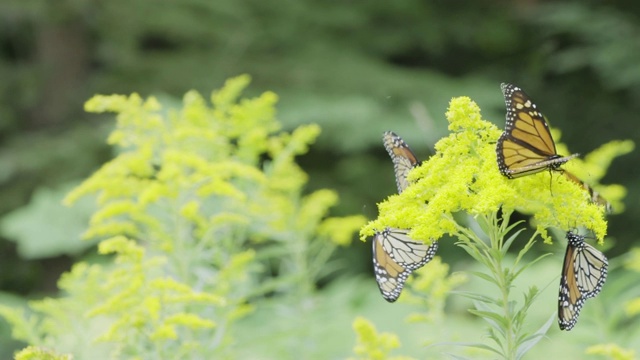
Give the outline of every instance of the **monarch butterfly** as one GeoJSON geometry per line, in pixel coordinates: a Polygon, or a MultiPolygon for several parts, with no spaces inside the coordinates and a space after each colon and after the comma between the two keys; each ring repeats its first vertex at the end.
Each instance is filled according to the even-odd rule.
{"type": "Polygon", "coordinates": [[[413,271],[423,266],[433,258],[438,248],[438,244],[435,240],[431,245],[416,241],[407,236],[408,230],[389,228],[376,233],[373,242],[373,261],[376,279],[383,298],[389,302],[395,302],[399,296],[408,277],[413,271]]]}
{"type": "MultiPolygon", "coordinates": [[[[376,232],[373,241],[373,263],[376,280],[383,298],[389,302],[393,302],[397,300],[409,275],[415,270],[423,266],[433,258],[439,245],[436,240],[429,245],[413,240],[407,235],[410,230],[387,228],[380,232],[376,232]]],[[[409,171],[420,164],[415,155],[404,141],[393,132],[388,131],[383,134],[383,143],[393,162],[398,193],[404,191],[408,185],[407,176],[409,171]]]]}
{"type": "Polygon", "coordinates": [[[590,199],[593,203],[600,204],[598,205],[604,206],[606,212],[611,214],[612,210],[611,204],[590,186],[581,180],[571,173],[567,171],[563,171],[563,174],[569,179],[582,187],[589,193],[590,199]]]}
{"type": "Polygon", "coordinates": [[[505,130],[498,140],[496,150],[499,170],[505,176],[511,179],[547,170],[559,170],[560,166],[579,154],[575,154],[565,157],[557,154],[555,143],[552,137],[547,123],[543,114],[537,110],[537,107],[525,93],[522,89],[512,84],[504,83],[501,86],[507,109],[505,130]]]}
{"type": "Polygon", "coordinates": [[[408,186],[407,175],[412,168],[419,166],[421,162],[417,159],[415,155],[409,147],[403,140],[401,137],[390,131],[386,131],[383,135],[383,142],[384,146],[392,160],[394,165],[394,169],[398,193],[401,193],[408,186]]]}
{"type": "Polygon", "coordinates": [[[608,261],[604,254],[589,244],[584,242],[585,237],[570,231],[566,236],[568,240],[560,282],[560,287],[558,303],[558,322],[561,330],[571,330],[575,325],[585,300],[594,297],[599,294],[606,279],[607,275],[608,261]]]}

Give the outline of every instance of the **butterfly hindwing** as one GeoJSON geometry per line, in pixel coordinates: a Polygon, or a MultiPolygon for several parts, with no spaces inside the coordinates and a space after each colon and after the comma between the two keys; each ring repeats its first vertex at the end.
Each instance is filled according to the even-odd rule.
{"type": "Polygon", "coordinates": [[[400,294],[408,277],[413,271],[418,269],[427,263],[434,257],[439,244],[435,241],[429,245],[413,240],[407,236],[408,230],[389,228],[384,230],[376,233],[373,240],[373,259],[375,275],[379,288],[384,299],[390,302],[396,301],[400,294]]]}

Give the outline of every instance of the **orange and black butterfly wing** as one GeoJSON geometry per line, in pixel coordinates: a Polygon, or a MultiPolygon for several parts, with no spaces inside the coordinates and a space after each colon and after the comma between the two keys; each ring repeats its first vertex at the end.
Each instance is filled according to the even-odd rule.
{"type": "Polygon", "coordinates": [[[585,237],[568,231],[567,238],[568,242],[564,260],[560,284],[558,311],[558,319],[560,330],[571,330],[577,322],[581,310],[586,299],[594,297],[599,294],[606,280],[607,275],[608,261],[604,254],[599,251],[592,246],[584,242],[585,237]]]}
{"type": "Polygon", "coordinates": [[[525,93],[522,89],[512,84],[503,83],[501,87],[507,108],[505,129],[498,141],[496,149],[499,168],[502,174],[510,178],[515,178],[535,173],[549,169],[557,170],[559,166],[577,155],[577,153],[568,157],[563,157],[557,154],[555,144],[548,125],[543,114],[537,110],[537,107],[525,93]]]}
{"type": "Polygon", "coordinates": [[[386,228],[384,231],[376,233],[373,240],[373,261],[376,280],[381,293],[384,299],[390,302],[396,301],[400,294],[409,275],[415,270],[423,266],[427,263],[434,257],[439,244],[435,241],[429,245],[415,241],[408,237],[408,231],[400,229],[386,228]]]}
{"type": "Polygon", "coordinates": [[[391,131],[386,131],[383,136],[383,142],[384,146],[392,160],[394,166],[394,170],[398,192],[401,193],[409,184],[407,180],[407,176],[410,170],[420,164],[415,155],[403,139],[391,131]]]}

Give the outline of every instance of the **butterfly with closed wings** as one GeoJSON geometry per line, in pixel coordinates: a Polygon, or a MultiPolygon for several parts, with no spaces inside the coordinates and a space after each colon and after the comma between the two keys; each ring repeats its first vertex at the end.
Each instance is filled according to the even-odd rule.
{"type": "MultiPolygon", "coordinates": [[[[561,170],[560,166],[579,154],[574,154],[565,157],[557,154],[556,147],[544,115],[538,110],[536,105],[522,89],[512,84],[504,83],[501,86],[507,110],[505,130],[498,140],[496,148],[499,171],[505,176],[512,179],[547,170],[561,170]]],[[[603,206],[607,212],[611,212],[611,205],[587,184],[572,174],[563,170],[563,174],[570,180],[581,186],[589,193],[591,201],[603,206]]]]}
{"type": "MultiPolygon", "coordinates": [[[[391,228],[387,228],[376,233],[373,240],[373,262],[376,280],[382,295],[384,299],[390,302],[396,301],[400,294],[409,275],[415,270],[423,266],[433,258],[438,248],[438,243],[435,241],[430,245],[411,239],[408,235],[409,230],[391,228]]],[[[407,176],[410,170],[420,164],[415,155],[404,141],[393,132],[387,131],[383,137],[383,143],[393,162],[398,193],[404,191],[408,185],[407,176]]]]}
{"type": "Polygon", "coordinates": [[[607,277],[608,261],[605,255],[594,247],[584,241],[586,237],[570,231],[566,235],[568,242],[565,254],[561,277],[558,304],[558,321],[560,329],[569,331],[577,324],[578,317],[586,299],[598,296],[607,277]]]}

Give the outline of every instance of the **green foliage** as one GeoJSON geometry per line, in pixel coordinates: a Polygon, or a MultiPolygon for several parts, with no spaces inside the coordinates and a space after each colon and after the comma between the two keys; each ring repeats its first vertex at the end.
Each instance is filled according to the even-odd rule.
{"type": "MultiPolygon", "coordinates": [[[[339,215],[363,211],[375,218],[374,203],[393,189],[388,160],[379,144],[380,132],[391,129],[403,135],[421,158],[427,150],[445,131],[445,123],[432,119],[452,96],[469,95],[483,107],[483,115],[497,124],[503,124],[503,105],[496,83],[510,79],[540,95],[545,111],[561,127],[574,150],[584,153],[600,142],[596,138],[618,138],[638,131],[636,96],[628,96],[637,91],[636,51],[634,15],[640,8],[636,4],[610,2],[540,3],[498,3],[484,0],[453,7],[447,2],[402,1],[391,4],[294,1],[275,2],[222,0],[211,2],[188,0],[160,5],[147,0],[97,2],[81,1],[60,2],[9,0],[0,2],[3,29],[0,33],[0,99],[0,146],[1,214],[27,204],[37,188],[58,189],[60,184],[83,178],[111,155],[101,140],[106,130],[78,115],[81,101],[94,93],[167,93],[160,98],[164,109],[180,94],[191,88],[206,92],[230,74],[247,71],[254,75],[253,95],[264,89],[275,89],[283,100],[278,113],[284,129],[292,130],[302,123],[317,122],[324,131],[302,165],[309,175],[309,189],[328,187],[340,191],[339,215]]],[[[56,207],[42,203],[38,194],[19,218],[21,233],[3,233],[21,247],[44,251],[42,257],[78,251],[68,245],[88,246],[65,236],[64,241],[53,243],[53,236],[40,239],[43,248],[37,249],[38,234],[49,227],[38,223],[39,208],[59,215],[56,207]]],[[[299,239],[283,231],[272,237],[262,234],[255,239],[266,239],[257,255],[260,271],[274,274],[304,263],[287,258],[275,261],[264,260],[287,251],[286,238],[299,239]]],[[[4,266],[0,285],[17,284],[25,288],[42,262],[25,262],[13,257],[13,251],[2,251],[0,261],[4,266]]],[[[613,219],[621,226],[609,229],[625,250],[636,237],[637,205],[628,202],[629,211],[613,219]]],[[[634,158],[615,162],[607,177],[617,182],[635,184],[634,158]]],[[[598,186],[597,181],[590,183],[621,212],[624,189],[615,185],[598,186]]],[[[257,292],[273,290],[279,295],[294,287],[289,279],[276,284],[267,280],[257,292]]],[[[578,158],[565,165],[586,181],[595,173],[593,168],[579,175],[578,158]]],[[[350,252],[359,256],[354,262],[369,261],[367,251],[350,252]]],[[[196,205],[185,209],[186,215],[198,220],[196,205]]],[[[638,198],[638,187],[629,187],[630,198],[638,198]]],[[[476,329],[470,321],[450,325],[476,329]]],[[[607,296],[614,277],[610,277],[606,291],[598,298],[607,296]]],[[[387,307],[380,307],[377,312],[392,313],[387,307]]],[[[446,259],[454,269],[460,263],[446,259]]],[[[329,266],[327,271],[336,271],[340,266],[329,266]]],[[[5,242],[3,250],[14,247],[5,242]]],[[[230,215],[230,221],[243,221],[230,215]]],[[[57,196],[47,200],[58,203],[57,196]]]]}
{"type": "Polygon", "coordinates": [[[89,199],[83,199],[73,209],[61,205],[62,200],[71,187],[67,185],[59,189],[54,190],[42,188],[37,190],[29,204],[6,215],[0,220],[0,231],[4,236],[17,242],[19,255],[26,259],[32,259],[52,257],[63,254],[75,255],[94,245],[96,242],[82,241],[80,236],[84,229],[88,220],[88,215],[96,208],[89,199]]]}
{"type": "Polygon", "coordinates": [[[233,329],[236,321],[254,311],[254,302],[269,293],[298,298],[312,294],[316,282],[327,273],[321,271],[336,245],[349,243],[348,236],[365,222],[361,215],[342,218],[327,217],[328,211],[339,200],[334,191],[322,189],[303,196],[307,176],[295,162],[295,157],[306,152],[320,131],[316,125],[302,126],[290,133],[280,132],[280,124],[274,119],[276,95],[268,92],[250,100],[239,97],[250,81],[247,75],[228,80],[226,86],[211,96],[212,107],[196,92],[186,93],[182,109],[165,109],[154,97],[144,100],[136,94],[129,96],[97,96],[86,102],[87,111],[117,113],[117,125],[108,140],[121,152],[70,193],[65,200],[68,205],[87,195],[96,198],[99,208],[92,214],[85,238],[100,238],[99,253],[113,257],[113,262],[104,265],[79,262],[59,280],[59,287],[67,294],[57,299],[49,298],[30,302],[28,313],[3,306],[0,312],[13,326],[15,337],[33,345],[48,347],[84,358],[209,358],[213,356],[229,356],[234,353],[233,329]],[[269,266],[278,267],[277,277],[270,276],[269,266]]]}
{"type": "Polygon", "coordinates": [[[505,264],[508,250],[524,228],[507,237],[508,233],[521,224],[517,222],[508,226],[511,213],[505,213],[499,222],[496,214],[489,216],[478,215],[479,227],[486,233],[479,235],[469,229],[460,227],[458,232],[459,244],[465,251],[486,268],[487,272],[471,272],[479,280],[487,281],[493,290],[492,295],[472,293],[461,293],[474,301],[474,308],[470,312],[485,320],[488,324],[489,338],[495,342],[494,346],[479,344],[466,345],[491,351],[505,359],[520,359],[537,343],[543,338],[551,325],[554,317],[532,333],[527,328],[527,314],[530,308],[538,297],[539,291],[535,286],[531,286],[525,294],[521,303],[512,299],[511,292],[518,277],[547,255],[543,255],[534,260],[519,264],[524,256],[531,248],[538,233],[534,234],[520,251],[513,264],[505,264]],[[488,243],[483,239],[488,238],[488,243]]]}
{"type": "Polygon", "coordinates": [[[564,46],[556,48],[548,59],[551,70],[560,73],[573,72],[585,69],[590,69],[600,77],[602,83],[609,88],[617,90],[629,89],[637,93],[638,86],[640,82],[640,67],[636,64],[640,63],[640,45],[636,40],[640,34],[640,28],[635,17],[630,15],[628,11],[598,6],[594,7],[586,7],[578,3],[548,4],[537,9],[538,16],[532,17],[534,23],[539,24],[542,30],[541,35],[546,38],[567,38],[572,40],[571,46],[564,46]]]}

